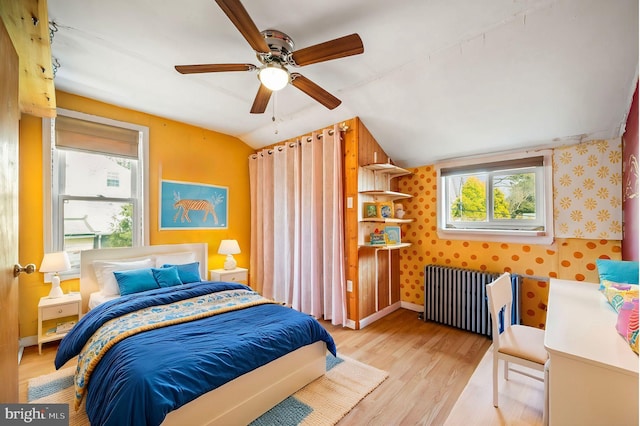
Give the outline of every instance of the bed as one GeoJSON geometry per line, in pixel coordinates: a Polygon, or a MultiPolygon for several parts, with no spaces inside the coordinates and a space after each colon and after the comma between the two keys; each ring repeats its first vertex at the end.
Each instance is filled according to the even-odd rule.
{"type": "MultiPolygon", "coordinates": [[[[127,337],[114,343],[99,362],[89,362],[85,352],[79,359],[79,372],[91,363],[93,371],[85,392],[86,409],[92,423],[115,424],[149,422],[153,424],[184,425],[247,424],[302,387],[324,374],[327,350],[335,354],[335,345],[326,331],[312,318],[283,306],[266,302],[244,285],[203,281],[170,288],[160,288],[108,299],[87,313],[61,343],[56,359],[56,367],[61,366],[87,343],[88,336],[103,329],[122,313],[132,312],[135,318],[142,312],[154,311],[177,304],[189,304],[204,298],[213,299],[240,295],[241,299],[254,298],[245,306],[219,314],[200,316],[194,321],[187,320],[132,335],[126,333],[112,334],[127,337]],[[278,335],[287,336],[287,340],[268,347],[265,339],[278,335]],[[159,383],[147,386],[152,371],[158,371],[162,377],[159,383]],[[230,342],[241,341],[241,349],[233,349],[230,342]],[[243,328],[231,329],[241,322],[243,328]],[[222,360],[222,365],[212,364],[222,360]],[[104,321],[105,327],[97,328],[104,321]],[[167,355],[159,353],[166,349],[167,355]],[[301,324],[293,328],[290,324],[301,324]]],[[[157,257],[161,259],[177,259],[189,252],[198,264],[201,278],[207,275],[207,244],[174,244],[122,249],[85,250],[81,255],[81,288],[83,311],[87,311],[92,294],[101,291],[94,269],[98,263],[157,257]]]]}

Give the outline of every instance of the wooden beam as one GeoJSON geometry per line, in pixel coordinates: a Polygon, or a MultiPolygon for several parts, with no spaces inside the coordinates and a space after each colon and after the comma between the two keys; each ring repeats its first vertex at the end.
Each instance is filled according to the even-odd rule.
{"type": "Polygon", "coordinates": [[[56,117],[56,105],[48,21],[47,0],[0,0],[0,17],[5,25],[19,57],[19,99],[21,112],[40,117],[56,117]]]}

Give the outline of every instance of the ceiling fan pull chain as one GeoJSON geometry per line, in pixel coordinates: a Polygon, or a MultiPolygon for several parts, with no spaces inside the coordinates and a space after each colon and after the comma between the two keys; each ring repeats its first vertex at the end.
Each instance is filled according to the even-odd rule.
{"type": "Polygon", "coordinates": [[[277,95],[277,91],[274,95],[272,105],[272,121],[274,124],[274,134],[278,134],[277,122],[276,121],[275,114],[277,95]]]}

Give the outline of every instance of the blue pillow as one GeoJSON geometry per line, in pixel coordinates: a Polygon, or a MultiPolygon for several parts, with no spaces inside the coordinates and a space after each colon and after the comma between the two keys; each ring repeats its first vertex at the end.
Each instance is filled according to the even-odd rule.
{"type": "Polygon", "coordinates": [[[610,281],[621,284],[639,284],[639,261],[625,261],[605,259],[597,259],[596,261],[600,282],[600,290],[604,289],[603,281],[610,281]]]}
{"type": "Polygon", "coordinates": [[[155,279],[160,288],[169,287],[183,284],[179,277],[178,273],[178,269],[174,266],[170,267],[164,268],[152,268],[152,272],[155,279]]]}
{"type": "Polygon", "coordinates": [[[194,262],[192,263],[176,265],[167,264],[163,265],[163,269],[164,268],[176,267],[177,269],[179,278],[183,284],[195,282],[200,282],[201,280],[199,268],[199,262],[194,262]]]}
{"type": "Polygon", "coordinates": [[[152,272],[151,268],[143,268],[145,269],[140,269],[121,271],[115,271],[114,274],[119,286],[120,292],[121,295],[125,295],[144,291],[159,288],[152,272]]]}

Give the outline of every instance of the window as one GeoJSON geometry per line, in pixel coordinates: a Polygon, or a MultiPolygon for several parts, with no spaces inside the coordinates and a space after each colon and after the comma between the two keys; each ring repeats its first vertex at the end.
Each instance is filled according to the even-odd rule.
{"type": "Polygon", "coordinates": [[[106,179],[107,179],[106,183],[107,187],[120,187],[120,177],[118,172],[108,171],[107,174],[106,179]]]}
{"type": "Polygon", "coordinates": [[[147,209],[146,154],[148,143],[148,129],[144,127],[60,109],[55,119],[46,119],[43,132],[45,165],[51,165],[45,172],[45,252],[64,250],[68,252],[72,265],[71,277],[79,272],[80,251],[94,248],[142,246],[147,240],[145,213],[147,209]]]}
{"type": "Polygon", "coordinates": [[[552,242],[551,178],[550,153],[539,153],[534,156],[520,157],[516,156],[492,158],[482,162],[453,162],[439,165],[438,169],[439,175],[438,212],[439,234],[444,238],[460,238],[479,239],[491,241],[533,241],[543,244],[552,242]]]}

